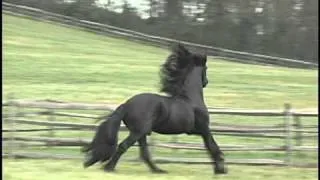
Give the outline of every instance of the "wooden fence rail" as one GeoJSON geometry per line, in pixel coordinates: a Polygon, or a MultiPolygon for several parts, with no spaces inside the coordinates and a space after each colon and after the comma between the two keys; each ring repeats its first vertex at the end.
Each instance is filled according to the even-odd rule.
{"type": "MultiPolygon", "coordinates": [[[[68,138],[63,138],[41,137],[22,137],[17,136],[13,137],[16,142],[22,141],[23,142],[39,142],[46,143],[43,145],[48,146],[82,146],[86,145],[90,143],[91,139],[68,138]]],[[[286,147],[284,146],[266,146],[258,147],[239,145],[222,145],[220,146],[223,151],[286,151],[286,147]]],[[[176,149],[195,150],[206,150],[203,144],[187,143],[155,143],[152,145],[156,147],[176,149]]],[[[319,148],[316,147],[308,146],[302,146],[298,147],[293,147],[292,150],[295,151],[315,151],[319,148]]],[[[2,139],[3,141],[7,141],[11,139],[11,137],[3,137],[2,139]]],[[[19,145],[19,143],[16,144],[19,145]]]]}
{"type": "MultiPolygon", "coordinates": [[[[270,137],[280,138],[287,137],[284,135],[273,136],[266,134],[257,134],[260,133],[282,133],[287,132],[283,129],[246,129],[242,128],[224,127],[219,127],[215,126],[210,128],[210,130],[216,134],[226,133],[224,135],[228,135],[227,133],[233,133],[229,135],[240,136],[257,137],[267,137],[272,138],[270,137]]],[[[99,126],[95,124],[72,123],[53,121],[33,120],[23,119],[18,118],[20,119],[15,119],[15,123],[34,125],[46,126],[53,127],[67,127],[76,130],[80,129],[85,130],[94,130],[99,126]]],[[[313,133],[317,134],[318,132],[319,131],[305,130],[291,130],[292,132],[313,133]]],[[[5,129],[1,131],[4,132],[13,132],[11,131],[19,132],[19,129],[10,130],[6,129],[5,129]]],[[[121,123],[120,130],[122,131],[126,131],[127,129],[125,125],[121,123]]],[[[317,135],[310,135],[306,137],[317,137],[317,135]]],[[[59,130],[68,130],[64,128],[63,128],[59,130]]],[[[7,122],[7,119],[2,121],[7,122]]],[[[26,130],[21,130],[24,131],[26,130]]]]}
{"type": "MultiPolygon", "coordinates": [[[[44,101],[13,100],[11,101],[4,101],[2,102],[2,106],[12,106],[32,108],[54,109],[77,110],[100,110],[113,111],[117,106],[118,105],[103,104],[99,104],[77,103],[69,103],[63,102],[59,103],[44,101]]],[[[212,108],[208,108],[209,113],[212,114],[234,115],[245,116],[277,116],[281,117],[284,116],[284,110],[255,110],[233,109],[217,109],[210,107],[212,108]]],[[[312,117],[316,117],[318,116],[318,112],[314,111],[316,110],[310,111],[306,111],[302,112],[298,110],[292,112],[292,115],[299,116],[312,117]]]]}
{"type": "Polygon", "coordinates": [[[106,33],[110,35],[115,35],[121,37],[129,38],[133,40],[138,40],[144,42],[150,43],[159,46],[167,46],[170,44],[179,42],[184,44],[193,49],[198,49],[205,50],[208,55],[215,56],[225,57],[229,60],[241,62],[279,65],[288,67],[311,68],[317,68],[318,64],[308,61],[297,60],[285,58],[275,57],[264,55],[245,52],[236,51],[227,49],[203,45],[162,37],[150,35],[126,29],[104,24],[83,20],[78,19],[49,12],[40,9],[4,2],[2,1],[3,13],[28,16],[36,19],[40,19],[48,21],[52,21],[67,25],[77,26],[77,27],[96,32],[102,33],[106,33]]]}
{"type": "MultiPolygon", "coordinates": [[[[92,123],[92,119],[97,119],[99,120],[101,116],[96,115],[79,113],[61,112],[60,112],[38,111],[40,112],[18,112],[17,116],[20,117],[31,117],[43,115],[50,115],[66,117],[79,118],[84,118],[89,119],[92,123]]],[[[238,125],[223,123],[211,122],[210,124],[213,126],[217,127],[221,127],[239,129],[249,129],[254,131],[255,130],[260,131],[258,130],[264,131],[262,130],[269,131],[283,131],[283,130],[285,126],[284,124],[272,125],[258,125],[260,126],[254,125],[238,125]]],[[[317,116],[313,113],[309,112],[297,112],[293,114],[304,114],[307,116],[315,117],[317,116]]],[[[304,125],[303,128],[313,129],[317,129],[319,127],[316,125],[304,125]]],[[[316,133],[319,131],[298,130],[293,130],[293,132],[304,132],[308,133],[308,132],[312,133],[316,133]]],[[[4,122],[11,115],[7,113],[8,114],[2,114],[3,119],[4,117],[4,122]]],[[[238,114],[240,112],[236,110],[235,110],[231,110],[231,112],[237,111],[238,114]]],[[[9,105],[5,102],[3,106],[7,106],[9,105]]],[[[208,112],[212,112],[214,111],[210,111],[208,112]]]]}
{"type": "MultiPolygon", "coordinates": [[[[97,115],[81,113],[57,112],[60,110],[92,110],[102,112],[105,114],[113,110],[118,106],[105,104],[70,103],[64,102],[40,101],[16,100],[2,101],[3,108],[8,109],[3,117],[3,124],[11,125],[1,130],[4,134],[3,141],[11,149],[6,155],[11,155],[17,157],[30,157],[24,152],[20,153],[16,151],[17,147],[22,147],[45,146],[49,147],[54,146],[82,146],[88,144],[89,140],[70,138],[60,138],[54,137],[54,132],[59,131],[71,130],[76,131],[83,131],[88,130],[93,131],[98,124],[62,122],[55,119],[58,117],[67,117],[87,119],[92,119],[91,123],[98,120],[99,116],[97,115]],[[47,137],[18,136],[17,134],[21,132],[25,133],[30,132],[38,132],[41,131],[48,132],[47,137]],[[36,126],[43,126],[40,128],[17,128],[17,124],[22,124],[36,126]],[[34,109],[30,112],[27,112],[26,109],[34,109]]],[[[211,123],[211,130],[214,135],[245,137],[256,138],[276,138],[285,139],[284,146],[260,146],[258,147],[238,145],[221,145],[222,150],[227,151],[247,152],[248,151],[281,151],[285,152],[287,156],[284,161],[275,161],[281,164],[291,165],[291,154],[296,151],[300,152],[305,151],[315,152],[319,148],[310,146],[302,146],[302,138],[318,138],[318,130],[316,125],[308,125],[302,126],[300,117],[318,117],[318,112],[310,111],[293,110],[290,105],[286,105],[284,110],[254,110],[236,109],[214,108],[209,108],[209,113],[213,115],[248,116],[275,116],[284,117],[283,124],[258,126],[233,125],[221,123],[211,123]],[[296,139],[296,146],[291,142],[296,139]],[[305,126],[309,129],[304,129],[305,126]]],[[[150,142],[150,147],[189,150],[204,150],[203,144],[178,143],[176,138],[171,143],[160,143],[150,142]]],[[[269,161],[252,161],[248,160],[238,163],[251,164],[275,164],[273,159],[269,161]]],[[[193,161],[189,159],[180,161],[176,159],[171,161],[164,158],[162,162],[173,162],[196,163],[197,160],[193,161]]],[[[127,131],[127,128],[121,123],[120,131],[127,131]]],[[[52,157],[51,155],[46,157],[52,157]]]]}
{"type": "MultiPolygon", "coordinates": [[[[13,153],[13,154],[16,158],[41,159],[48,159],[46,158],[55,159],[83,159],[83,157],[79,156],[71,155],[59,154],[37,153],[28,153],[22,152],[20,153],[13,153]]],[[[282,161],[280,160],[264,159],[234,159],[232,160],[228,159],[227,158],[226,163],[230,164],[245,165],[268,165],[283,166],[287,165],[282,161]]],[[[211,164],[212,162],[211,160],[202,158],[174,158],[158,157],[154,157],[153,160],[157,163],[173,163],[194,164],[211,164]]],[[[317,164],[308,164],[303,166],[301,165],[298,167],[317,167],[317,164]]],[[[140,161],[139,159],[135,158],[127,158],[128,161],[134,161],[132,162],[140,161]]],[[[5,153],[1,156],[5,157],[9,157],[12,155],[5,153]]]]}

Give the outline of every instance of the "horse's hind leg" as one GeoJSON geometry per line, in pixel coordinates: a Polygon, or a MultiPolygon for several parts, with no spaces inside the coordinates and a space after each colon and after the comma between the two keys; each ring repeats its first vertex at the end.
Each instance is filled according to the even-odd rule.
{"type": "Polygon", "coordinates": [[[104,166],[104,170],[107,171],[113,171],[118,161],[122,154],[126,152],[128,148],[132,146],[137,140],[141,138],[142,135],[138,133],[134,133],[130,132],[129,136],[124,140],[120,143],[114,155],[112,156],[110,161],[104,166]]]}
{"type": "Polygon", "coordinates": [[[146,135],[142,136],[138,141],[140,146],[140,156],[142,159],[149,167],[152,171],[152,172],[159,173],[165,173],[167,172],[157,167],[151,159],[150,153],[149,152],[147,143],[146,139],[146,135]]]}

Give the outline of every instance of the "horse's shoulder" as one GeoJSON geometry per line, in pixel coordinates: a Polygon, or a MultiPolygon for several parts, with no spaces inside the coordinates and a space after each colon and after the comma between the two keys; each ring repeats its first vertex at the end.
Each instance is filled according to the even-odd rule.
{"type": "Polygon", "coordinates": [[[208,110],[206,107],[196,106],[193,107],[193,108],[195,116],[198,118],[207,119],[209,119],[209,115],[208,110]]]}

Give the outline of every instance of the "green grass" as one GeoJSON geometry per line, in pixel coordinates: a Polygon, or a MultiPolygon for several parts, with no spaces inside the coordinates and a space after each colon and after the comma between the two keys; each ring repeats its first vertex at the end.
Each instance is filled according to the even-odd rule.
{"type": "MultiPolygon", "coordinates": [[[[4,59],[3,94],[6,99],[9,93],[14,93],[15,99],[53,99],[65,101],[78,101],[100,103],[119,103],[138,93],[145,92],[158,92],[158,75],[159,67],[170,52],[166,50],[121,39],[113,38],[42,22],[5,15],[3,28],[4,40],[3,45],[4,59]]],[[[292,104],[296,108],[318,107],[317,95],[318,97],[317,71],[242,64],[228,62],[217,59],[210,58],[208,65],[208,77],[210,82],[205,91],[205,100],[209,106],[224,106],[238,108],[282,108],[283,104],[287,102],[292,104]]]]}
{"type": "Polygon", "coordinates": [[[81,161],[71,160],[61,160],[57,161],[51,160],[4,160],[3,165],[4,180],[41,180],[45,179],[47,180],[64,179],[73,180],[102,179],[123,180],[127,179],[136,180],[145,180],[149,179],[160,180],[170,179],[175,180],[196,180],[201,179],[205,180],[209,179],[238,180],[288,180],[299,180],[303,179],[308,180],[316,180],[318,176],[318,172],[317,169],[306,169],[283,167],[270,167],[248,166],[229,166],[229,175],[213,175],[212,167],[209,165],[204,165],[160,164],[159,167],[169,171],[169,174],[151,174],[146,166],[142,163],[136,163],[122,162],[118,164],[116,172],[112,173],[104,173],[100,168],[100,166],[94,166],[84,170],[82,167],[81,161]]]}

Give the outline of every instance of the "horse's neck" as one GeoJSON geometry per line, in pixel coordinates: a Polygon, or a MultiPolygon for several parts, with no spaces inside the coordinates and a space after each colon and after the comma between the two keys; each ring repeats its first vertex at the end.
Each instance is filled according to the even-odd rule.
{"type": "Polygon", "coordinates": [[[203,92],[201,88],[201,92],[197,92],[189,91],[186,92],[186,95],[191,102],[193,104],[200,107],[206,107],[203,96],[203,92]]]}
{"type": "Polygon", "coordinates": [[[185,82],[185,93],[187,97],[191,102],[193,104],[197,106],[204,107],[206,106],[204,102],[203,93],[202,81],[201,74],[201,69],[195,68],[194,69],[192,72],[191,71],[185,82]]]}

